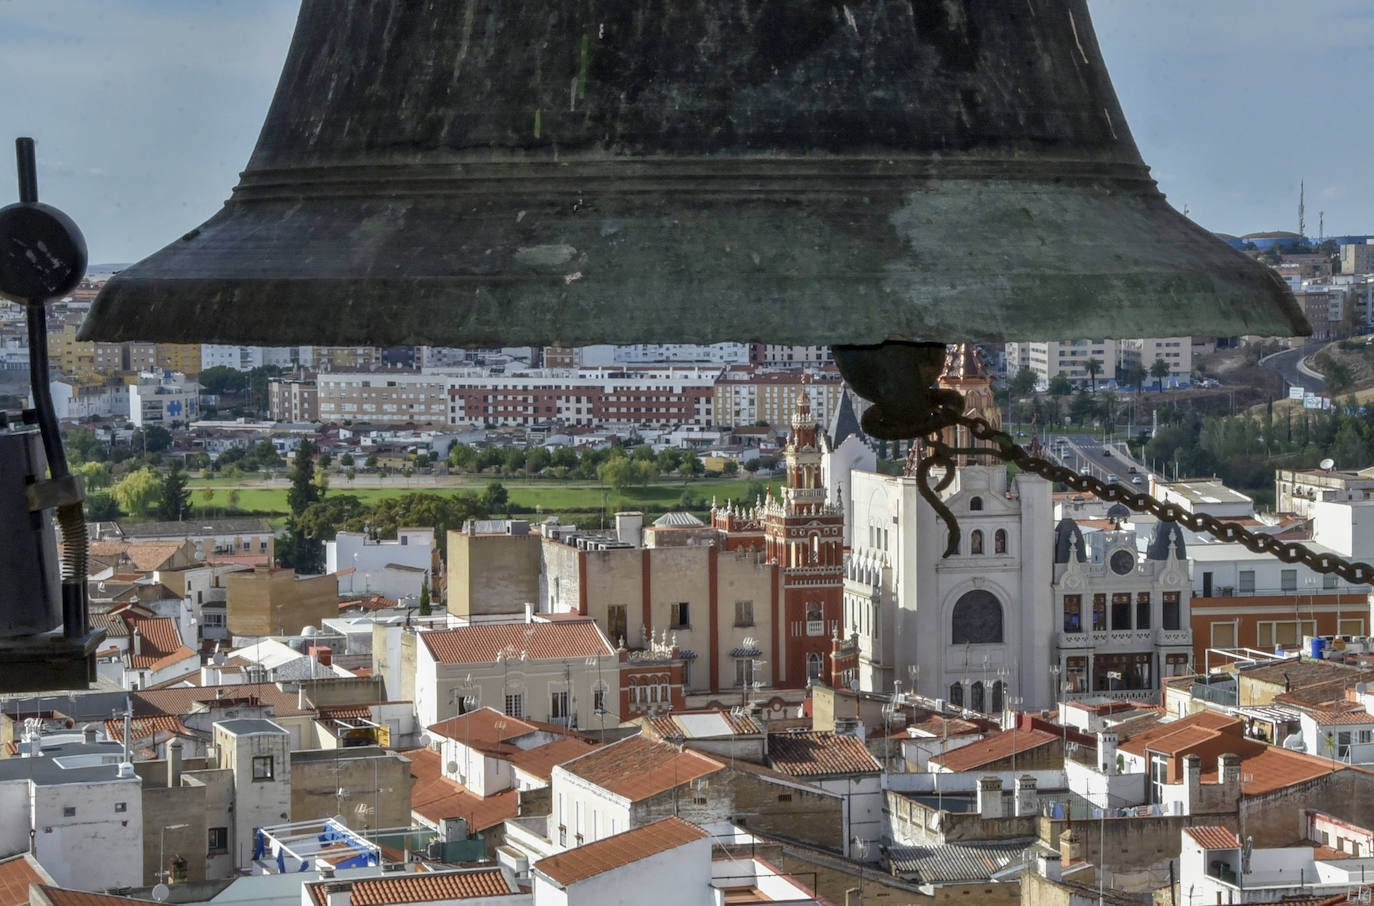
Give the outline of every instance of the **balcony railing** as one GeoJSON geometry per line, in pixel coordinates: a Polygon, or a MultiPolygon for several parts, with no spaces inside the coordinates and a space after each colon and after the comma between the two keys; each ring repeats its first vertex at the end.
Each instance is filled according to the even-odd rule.
{"type": "Polygon", "coordinates": [[[825,634],[825,620],[806,620],[806,634],[809,636],[821,636],[825,634]]]}

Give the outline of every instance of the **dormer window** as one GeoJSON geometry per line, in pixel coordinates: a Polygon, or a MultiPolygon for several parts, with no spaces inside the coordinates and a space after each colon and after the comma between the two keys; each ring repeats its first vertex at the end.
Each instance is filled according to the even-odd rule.
{"type": "Polygon", "coordinates": [[[969,499],[969,511],[983,511],[983,499],[979,496],[975,496],[969,499]]]}

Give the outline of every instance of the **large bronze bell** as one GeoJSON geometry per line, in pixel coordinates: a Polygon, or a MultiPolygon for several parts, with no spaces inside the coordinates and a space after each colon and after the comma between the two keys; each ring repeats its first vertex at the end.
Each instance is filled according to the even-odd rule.
{"type": "Polygon", "coordinates": [[[830,344],[1304,333],[1309,329],[1281,280],[1170,209],[1139,157],[1100,56],[1084,0],[849,0],[476,2],[472,0],[305,0],[281,80],[253,155],[229,201],[212,219],[107,283],[81,332],[82,338],[261,343],[490,345],[745,341],[830,344]]]}

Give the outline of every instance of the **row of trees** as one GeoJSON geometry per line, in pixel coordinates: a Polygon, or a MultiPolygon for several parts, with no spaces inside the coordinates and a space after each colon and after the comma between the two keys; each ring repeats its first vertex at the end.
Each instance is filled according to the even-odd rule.
{"type": "Polygon", "coordinates": [[[1216,475],[1230,486],[1245,491],[1261,501],[1273,503],[1273,474],[1275,468],[1313,468],[1329,456],[1340,469],[1362,469],[1374,462],[1374,408],[1358,405],[1353,397],[1325,412],[1284,407],[1277,412],[1271,404],[1261,416],[1203,417],[1189,410],[1160,409],[1160,427],[1142,450],[1147,462],[1153,461],[1161,470],[1185,476],[1216,475]]]}
{"type": "MultiPolygon", "coordinates": [[[[694,450],[681,448],[665,448],[657,452],[633,435],[623,443],[618,443],[604,449],[576,449],[560,445],[550,450],[539,445],[532,448],[456,445],[449,450],[448,465],[454,471],[477,474],[495,472],[508,476],[544,476],[562,479],[598,480],[621,489],[666,476],[695,477],[706,473],[704,465],[694,450]]],[[[777,456],[756,457],[743,465],[744,471],[753,472],[776,467],[777,456]]],[[[733,474],[740,466],[728,462],[723,474],[733,474]]]]}

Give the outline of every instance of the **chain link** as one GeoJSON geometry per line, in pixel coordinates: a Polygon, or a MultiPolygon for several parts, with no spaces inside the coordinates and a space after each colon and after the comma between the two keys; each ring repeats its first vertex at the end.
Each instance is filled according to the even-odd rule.
{"type": "MultiPolygon", "coordinates": [[[[1336,575],[1351,584],[1374,584],[1374,566],[1364,562],[1350,561],[1333,554],[1315,552],[1300,543],[1281,541],[1268,534],[1252,532],[1233,522],[1224,521],[1206,513],[1194,513],[1123,485],[1108,483],[1033,455],[1016,443],[1010,435],[995,428],[983,418],[950,411],[950,422],[966,427],[975,440],[996,444],[996,448],[953,448],[935,438],[926,441],[934,454],[921,464],[922,491],[929,501],[934,494],[925,494],[931,466],[944,466],[948,477],[955,455],[996,455],[1021,469],[1109,502],[1118,502],[1135,511],[1148,513],[1161,520],[1172,521],[1195,532],[1207,534],[1226,542],[1236,542],[1253,552],[1267,554],[1289,564],[1299,563],[1316,572],[1336,575]]],[[[952,514],[942,504],[935,509],[951,527],[951,548],[957,543],[952,514]]]]}

